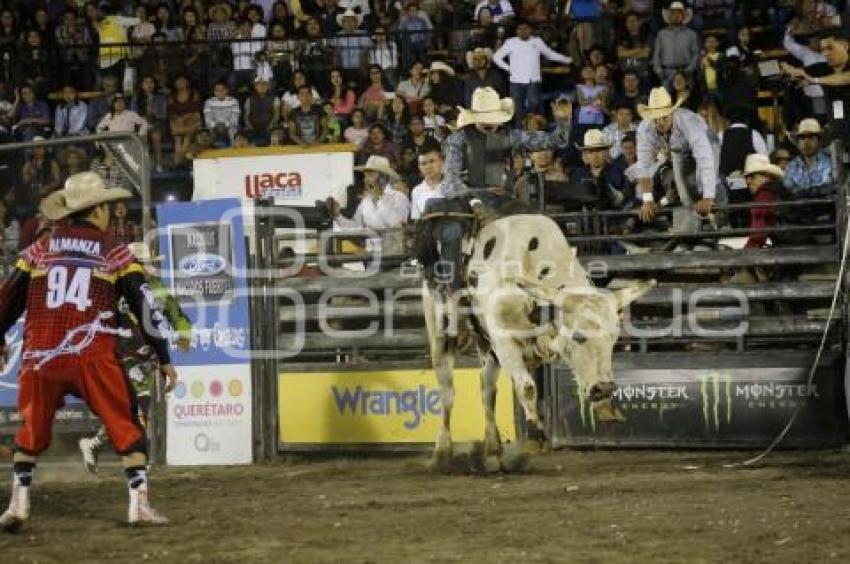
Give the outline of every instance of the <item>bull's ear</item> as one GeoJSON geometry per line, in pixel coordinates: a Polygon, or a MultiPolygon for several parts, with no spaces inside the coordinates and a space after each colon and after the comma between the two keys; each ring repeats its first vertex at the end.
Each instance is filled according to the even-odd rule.
{"type": "Polygon", "coordinates": [[[616,300],[617,307],[617,311],[621,311],[632,302],[638,299],[654,287],[657,284],[655,280],[642,281],[611,291],[616,300]]]}

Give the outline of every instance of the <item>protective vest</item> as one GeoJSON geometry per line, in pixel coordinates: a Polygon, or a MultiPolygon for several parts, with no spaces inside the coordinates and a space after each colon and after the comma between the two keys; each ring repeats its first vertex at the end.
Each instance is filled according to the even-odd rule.
{"type": "Polygon", "coordinates": [[[723,135],[723,140],[720,153],[720,161],[719,170],[722,176],[727,176],[735,171],[743,171],[747,155],[755,153],[752,137],[753,136],[752,129],[748,127],[734,127],[726,130],[723,135]]]}
{"type": "Polygon", "coordinates": [[[510,132],[506,129],[501,129],[491,134],[485,134],[479,131],[474,127],[468,127],[464,130],[466,153],[466,185],[473,189],[480,189],[494,187],[504,187],[511,190],[511,186],[506,186],[508,179],[507,171],[509,170],[513,147],[510,132]]]}

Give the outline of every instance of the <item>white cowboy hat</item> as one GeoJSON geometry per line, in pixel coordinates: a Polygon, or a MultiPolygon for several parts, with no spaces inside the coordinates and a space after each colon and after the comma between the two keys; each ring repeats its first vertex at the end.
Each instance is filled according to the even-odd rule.
{"type": "Polygon", "coordinates": [[[55,220],[61,219],[76,212],[104,203],[132,198],[132,193],[125,189],[119,188],[107,188],[101,176],[94,172],[81,172],[71,176],[65,181],[64,188],[53,193],[43,200],[40,207],[41,211],[48,219],[55,220]]]}
{"type": "Polygon", "coordinates": [[[367,162],[363,165],[354,167],[354,170],[359,171],[375,171],[386,175],[396,181],[400,180],[400,176],[392,167],[389,160],[385,157],[374,155],[368,158],[367,162]]]}
{"type": "Polygon", "coordinates": [[[455,71],[447,64],[443,62],[439,61],[433,61],[430,66],[429,72],[443,72],[451,76],[455,76],[455,71]]]}
{"type": "Polygon", "coordinates": [[[476,55],[481,55],[485,57],[489,63],[492,59],[493,53],[492,49],[484,47],[480,47],[473,50],[468,51],[465,56],[466,62],[468,68],[473,68],[473,60],[476,55]]]}
{"type": "Polygon", "coordinates": [[[342,23],[345,17],[354,17],[357,21],[357,27],[360,27],[363,21],[363,16],[355,11],[349,7],[342,13],[337,15],[336,19],[338,26],[342,27],[342,23]]]}
{"type": "Polygon", "coordinates": [[[823,132],[819,122],[813,118],[805,118],[799,122],[797,129],[792,135],[796,137],[811,135],[821,136],[823,132]]]}
{"type": "Polygon", "coordinates": [[[607,135],[602,131],[598,129],[590,129],[584,133],[583,145],[576,143],[576,147],[580,150],[590,150],[604,148],[611,148],[611,143],[607,135]]]}
{"type": "Polygon", "coordinates": [[[138,262],[145,264],[160,262],[164,260],[164,255],[159,255],[153,256],[150,246],[142,242],[135,242],[128,244],[128,249],[132,252],[138,262]]]}
{"type": "Polygon", "coordinates": [[[687,25],[691,20],[693,16],[693,10],[685,5],[683,2],[678,1],[674,1],[666,8],[662,9],[662,15],[664,22],[669,24],[669,19],[670,11],[675,10],[680,10],[684,12],[684,16],[682,25],[687,25]]]}
{"type": "Polygon", "coordinates": [[[457,123],[458,129],[470,124],[499,125],[510,121],[514,114],[514,104],[511,98],[500,99],[498,92],[490,87],[478,87],[473,93],[470,109],[458,107],[459,112],[457,123]]]}
{"type": "Polygon", "coordinates": [[[746,159],[743,175],[745,177],[754,174],[763,174],[775,177],[780,178],[784,175],[783,171],[779,166],[772,164],[767,156],[760,154],[749,154],[746,159]]]}
{"type": "Polygon", "coordinates": [[[681,98],[674,104],[670,95],[666,88],[662,87],[652,88],[650,93],[647,105],[641,104],[637,104],[637,111],[641,118],[647,120],[654,120],[672,114],[685,100],[685,98],[681,98]]]}

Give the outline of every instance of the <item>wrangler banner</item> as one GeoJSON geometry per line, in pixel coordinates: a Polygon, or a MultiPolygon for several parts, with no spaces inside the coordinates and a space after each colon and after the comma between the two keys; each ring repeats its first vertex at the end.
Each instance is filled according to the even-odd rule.
{"type": "MultiPolygon", "coordinates": [[[[431,443],[436,439],[441,422],[442,407],[438,383],[432,369],[362,372],[280,373],[279,378],[279,437],[282,444],[319,444],[431,443]]],[[[454,374],[455,397],[452,415],[452,437],[454,441],[481,441],[484,435],[484,418],[478,369],[457,369],[454,374]]],[[[515,434],[512,387],[508,377],[503,373],[499,376],[496,412],[496,421],[503,440],[514,440],[515,434]]]]}

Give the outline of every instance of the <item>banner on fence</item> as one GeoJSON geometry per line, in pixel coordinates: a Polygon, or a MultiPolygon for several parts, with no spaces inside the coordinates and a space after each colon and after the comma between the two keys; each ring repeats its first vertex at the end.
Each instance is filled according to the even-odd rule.
{"type": "MultiPolygon", "coordinates": [[[[441,423],[442,406],[439,387],[432,369],[356,372],[283,373],[279,374],[279,440],[285,444],[324,444],[431,443],[436,439],[441,423]]],[[[476,369],[459,369],[454,372],[455,397],[451,425],[453,441],[481,441],[484,435],[484,416],[480,388],[480,371],[476,369]]],[[[499,376],[496,410],[496,422],[503,439],[513,440],[515,436],[512,386],[508,377],[503,373],[499,376]]]]}
{"type": "Polygon", "coordinates": [[[201,202],[158,205],[158,222],[160,229],[160,251],[164,256],[162,277],[192,323],[191,349],[182,353],[175,348],[176,335],[172,337],[172,358],[181,381],[167,400],[167,434],[166,461],[175,465],[252,463],[252,398],[250,363],[250,311],[246,280],[246,254],[240,201],[235,198],[201,202]]]}

